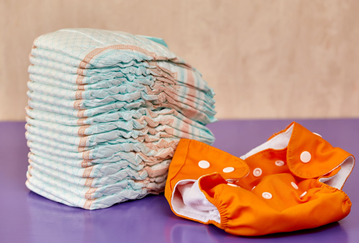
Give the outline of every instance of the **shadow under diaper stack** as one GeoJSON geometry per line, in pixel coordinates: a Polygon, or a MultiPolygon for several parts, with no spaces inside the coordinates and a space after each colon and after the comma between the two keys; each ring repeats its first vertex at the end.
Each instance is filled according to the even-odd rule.
{"type": "Polygon", "coordinates": [[[28,103],[27,112],[26,136],[30,150],[26,185],[31,190],[47,198],[71,206],[93,209],[105,208],[123,201],[141,198],[151,193],[157,194],[164,190],[169,165],[180,138],[194,139],[209,144],[214,142],[213,134],[204,125],[216,121],[214,106],[213,91],[202,78],[199,72],[170,51],[162,39],[132,35],[124,32],[88,29],[64,29],[36,38],[30,55],[28,103]]]}

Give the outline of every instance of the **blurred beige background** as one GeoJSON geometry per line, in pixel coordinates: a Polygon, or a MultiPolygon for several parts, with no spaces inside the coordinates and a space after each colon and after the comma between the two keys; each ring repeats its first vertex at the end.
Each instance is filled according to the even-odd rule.
{"type": "Polygon", "coordinates": [[[353,0],[224,0],[184,0],[178,1],[158,0],[154,1],[138,0],[102,0],[0,0],[0,120],[24,120],[25,114],[24,108],[27,103],[28,57],[33,41],[37,36],[63,28],[77,28],[82,27],[115,30],[164,38],[172,51],[197,68],[216,92],[218,118],[310,118],[359,117],[359,1],[353,0]]]}

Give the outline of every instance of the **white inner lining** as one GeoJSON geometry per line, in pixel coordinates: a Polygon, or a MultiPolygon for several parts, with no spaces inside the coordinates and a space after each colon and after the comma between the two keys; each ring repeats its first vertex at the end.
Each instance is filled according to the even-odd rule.
{"type": "Polygon", "coordinates": [[[261,151],[265,150],[269,148],[276,149],[278,150],[283,149],[287,147],[291,137],[293,131],[294,125],[294,124],[288,128],[285,132],[281,133],[269,140],[255,148],[251,150],[247,153],[239,158],[243,159],[241,160],[244,160],[249,157],[261,151]]]}
{"type": "MultiPolygon", "coordinates": [[[[327,178],[323,178],[319,179],[319,181],[326,184],[330,186],[338,189],[342,189],[346,180],[351,172],[354,166],[354,163],[355,161],[353,156],[350,156],[346,158],[338,167],[341,166],[341,168],[339,172],[335,175],[331,177],[327,178]]],[[[332,169],[335,170],[337,167],[336,168],[332,169]]]]}
{"type": "Polygon", "coordinates": [[[206,224],[209,220],[213,220],[219,223],[221,222],[220,218],[220,214],[217,208],[211,203],[207,199],[201,190],[199,189],[198,180],[182,180],[177,182],[174,188],[172,196],[172,207],[175,212],[180,215],[200,221],[206,224]]]}

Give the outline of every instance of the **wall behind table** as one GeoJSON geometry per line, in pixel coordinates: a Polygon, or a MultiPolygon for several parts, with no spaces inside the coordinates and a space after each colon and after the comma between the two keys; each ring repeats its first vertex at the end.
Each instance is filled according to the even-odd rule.
{"type": "Polygon", "coordinates": [[[164,38],[172,51],[196,67],[216,92],[218,118],[301,118],[334,117],[359,117],[359,1],[351,0],[314,0],[290,1],[280,0],[230,1],[188,0],[174,1],[160,0],[152,1],[86,0],[0,0],[0,120],[24,120],[25,114],[24,108],[27,103],[28,57],[33,41],[37,36],[63,28],[83,27],[125,31],[132,33],[160,37],[164,38]]]}

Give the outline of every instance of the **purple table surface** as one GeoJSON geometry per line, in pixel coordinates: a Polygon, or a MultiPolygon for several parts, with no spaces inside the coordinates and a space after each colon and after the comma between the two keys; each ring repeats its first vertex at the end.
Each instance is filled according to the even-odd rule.
{"type": "MultiPolygon", "coordinates": [[[[1,122],[0,127],[0,184],[3,188],[0,203],[0,241],[5,243],[30,242],[40,243],[103,242],[153,242],[157,243],[166,242],[204,242],[208,243],[217,242],[292,242],[327,242],[359,242],[359,195],[357,187],[359,183],[359,171],[356,167],[345,185],[344,190],[352,200],[352,211],[344,220],[314,229],[256,237],[242,237],[231,235],[212,225],[205,225],[176,217],[172,212],[163,195],[155,196],[149,196],[141,200],[127,202],[115,205],[107,209],[91,211],[66,206],[49,200],[29,191],[25,186],[28,149],[26,145],[24,122],[1,122]]],[[[292,121],[286,120],[225,120],[209,125],[216,137],[215,146],[234,155],[239,156],[265,141],[272,134],[285,128],[292,121]]],[[[359,159],[359,119],[331,119],[327,120],[296,120],[312,131],[320,134],[334,146],[342,148],[352,153],[359,159]]]]}

